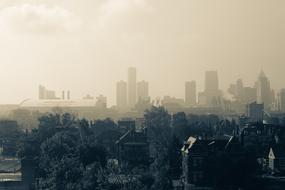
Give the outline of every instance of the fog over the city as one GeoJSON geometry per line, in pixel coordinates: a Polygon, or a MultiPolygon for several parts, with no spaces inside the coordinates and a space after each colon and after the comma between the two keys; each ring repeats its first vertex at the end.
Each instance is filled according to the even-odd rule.
{"type": "Polygon", "coordinates": [[[221,88],[225,90],[231,82],[235,82],[236,78],[243,78],[246,85],[253,85],[261,69],[263,69],[271,81],[272,87],[278,89],[285,86],[285,37],[285,0],[271,0],[181,0],[177,1],[171,0],[26,0],[0,0],[0,86],[1,90],[0,103],[17,103],[26,98],[37,98],[38,85],[42,84],[52,89],[59,90],[71,90],[73,98],[80,98],[87,94],[97,95],[102,94],[107,95],[109,104],[115,104],[115,85],[116,81],[127,79],[127,67],[132,66],[137,67],[139,80],[143,79],[149,81],[150,87],[150,93],[152,97],[167,95],[183,97],[184,93],[184,81],[196,79],[199,90],[204,88],[204,70],[218,70],[221,88]]]}

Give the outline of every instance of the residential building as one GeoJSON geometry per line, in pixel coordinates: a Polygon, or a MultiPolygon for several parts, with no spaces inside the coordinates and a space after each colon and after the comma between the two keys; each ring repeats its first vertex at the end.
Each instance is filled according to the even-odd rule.
{"type": "Polygon", "coordinates": [[[150,156],[149,145],[145,131],[139,131],[139,132],[134,129],[131,129],[127,132],[116,142],[117,146],[117,158],[121,167],[125,167],[130,168],[143,166],[148,167],[150,162],[150,156]]]}

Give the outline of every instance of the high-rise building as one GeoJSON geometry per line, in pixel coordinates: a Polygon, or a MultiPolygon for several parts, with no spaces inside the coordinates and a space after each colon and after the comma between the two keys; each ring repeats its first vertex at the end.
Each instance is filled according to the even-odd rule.
{"type": "Polygon", "coordinates": [[[149,98],[149,87],[148,82],[144,81],[141,81],[137,83],[137,95],[138,99],[136,100],[141,101],[147,101],[149,98]]]}
{"type": "Polygon", "coordinates": [[[258,78],[257,85],[257,103],[262,104],[263,102],[265,109],[269,109],[270,105],[272,102],[272,92],[270,86],[270,82],[263,71],[261,71],[258,78]]]}
{"type": "Polygon", "coordinates": [[[218,74],[217,71],[206,71],[205,78],[205,92],[215,92],[219,90],[218,74]]]}
{"type": "Polygon", "coordinates": [[[131,66],[128,70],[128,106],[130,107],[134,107],[136,103],[136,82],[137,84],[136,79],[136,68],[132,67],[131,66]]]}
{"type": "Polygon", "coordinates": [[[65,97],[65,91],[62,91],[62,98],[64,101],[65,97]]]}
{"type": "Polygon", "coordinates": [[[248,104],[247,107],[247,115],[249,118],[250,122],[261,122],[263,121],[264,109],[264,104],[259,104],[255,102],[248,104]]]}
{"type": "Polygon", "coordinates": [[[70,100],[70,91],[68,89],[67,94],[67,100],[70,100]]]}
{"type": "Polygon", "coordinates": [[[39,88],[39,98],[40,100],[45,99],[45,92],[46,90],[44,86],[40,85],[39,88]]]}
{"type": "Polygon", "coordinates": [[[56,92],[51,90],[46,89],[45,87],[40,85],[39,88],[39,99],[42,100],[47,100],[60,99],[56,97],[56,92]]]}
{"type": "Polygon", "coordinates": [[[187,106],[191,106],[196,105],[197,102],[196,97],[196,81],[190,81],[189,83],[189,81],[185,83],[185,105],[187,106]]]}
{"type": "Polygon", "coordinates": [[[244,97],[244,88],[242,79],[238,79],[236,83],[235,95],[237,100],[242,101],[244,97]]]}
{"type": "Polygon", "coordinates": [[[280,92],[280,96],[279,94],[280,98],[279,97],[280,101],[279,99],[280,103],[279,101],[280,105],[280,110],[281,112],[285,112],[285,89],[281,89],[280,92]]]}
{"type": "Polygon", "coordinates": [[[116,87],[116,103],[118,108],[123,108],[127,107],[127,83],[124,81],[119,81],[121,82],[117,82],[116,87]]]}
{"type": "Polygon", "coordinates": [[[215,106],[220,105],[220,102],[222,94],[220,90],[219,91],[219,86],[218,75],[217,71],[206,71],[205,76],[205,91],[201,93],[199,93],[199,104],[210,106],[215,106]]]}

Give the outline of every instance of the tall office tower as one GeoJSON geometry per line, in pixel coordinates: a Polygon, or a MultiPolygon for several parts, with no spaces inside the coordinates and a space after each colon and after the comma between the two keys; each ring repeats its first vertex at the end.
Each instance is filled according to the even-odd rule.
{"type": "Polygon", "coordinates": [[[127,83],[124,81],[119,81],[121,82],[117,82],[116,87],[116,103],[118,108],[123,108],[127,107],[127,83]]]}
{"type": "Polygon", "coordinates": [[[141,101],[147,101],[149,99],[149,95],[148,82],[144,81],[141,81],[137,83],[137,95],[138,99],[136,100],[141,101]]]}
{"type": "Polygon", "coordinates": [[[44,86],[40,85],[39,88],[39,99],[41,100],[45,99],[45,92],[46,90],[44,86]]]}
{"type": "Polygon", "coordinates": [[[67,94],[67,99],[70,100],[70,91],[68,89],[67,94]]]}
{"type": "Polygon", "coordinates": [[[136,68],[130,67],[128,70],[128,106],[130,107],[134,107],[136,103],[136,68]]]}
{"type": "Polygon", "coordinates": [[[258,78],[257,85],[257,102],[260,104],[264,103],[264,108],[267,109],[269,109],[272,102],[272,94],[270,86],[270,82],[263,71],[261,71],[258,78]]]}
{"type": "Polygon", "coordinates": [[[189,81],[185,83],[185,105],[187,106],[191,106],[196,105],[197,101],[196,98],[196,81],[193,81],[189,82],[189,81]]]}
{"type": "Polygon", "coordinates": [[[64,101],[65,97],[65,91],[62,91],[62,98],[64,101]]]}
{"type": "Polygon", "coordinates": [[[279,97],[280,95],[279,102],[280,106],[280,110],[281,112],[285,112],[285,89],[281,89],[280,92],[279,97]]]}
{"type": "Polygon", "coordinates": [[[205,78],[205,92],[214,92],[219,91],[219,88],[218,75],[217,71],[206,71],[205,78]]]}
{"type": "Polygon", "coordinates": [[[243,101],[244,97],[244,88],[242,79],[238,79],[236,83],[235,95],[237,100],[242,101],[243,101]]]}
{"type": "Polygon", "coordinates": [[[218,75],[217,71],[206,71],[205,76],[205,90],[204,92],[199,94],[199,104],[201,104],[209,106],[217,106],[221,104],[221,98],[222,94],[220,90],[219,91],[219,86],[218,75]]]}

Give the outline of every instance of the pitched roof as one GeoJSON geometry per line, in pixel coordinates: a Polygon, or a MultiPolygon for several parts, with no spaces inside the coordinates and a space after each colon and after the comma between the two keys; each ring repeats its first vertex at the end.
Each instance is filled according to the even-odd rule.
{"type": "Polygon", "coordinates": [[[192,152],[198,152],[217,151],[225,151],[223,150],[232,151],[239,147],[234,145],[239,144],[237,143],[235,138],[234,137],[221,139],[200,139],[192,137],[189,137],[182,149],[183,152],[188,153],[191,151],[192,152]]]}
{"type": "Polygon", "coordinates": [[[285,147],[281,145],[277,144],[279,145],[275,145],[271,147],[272,150],[275,157],[276,158],[285,157],[285,147]]]}

